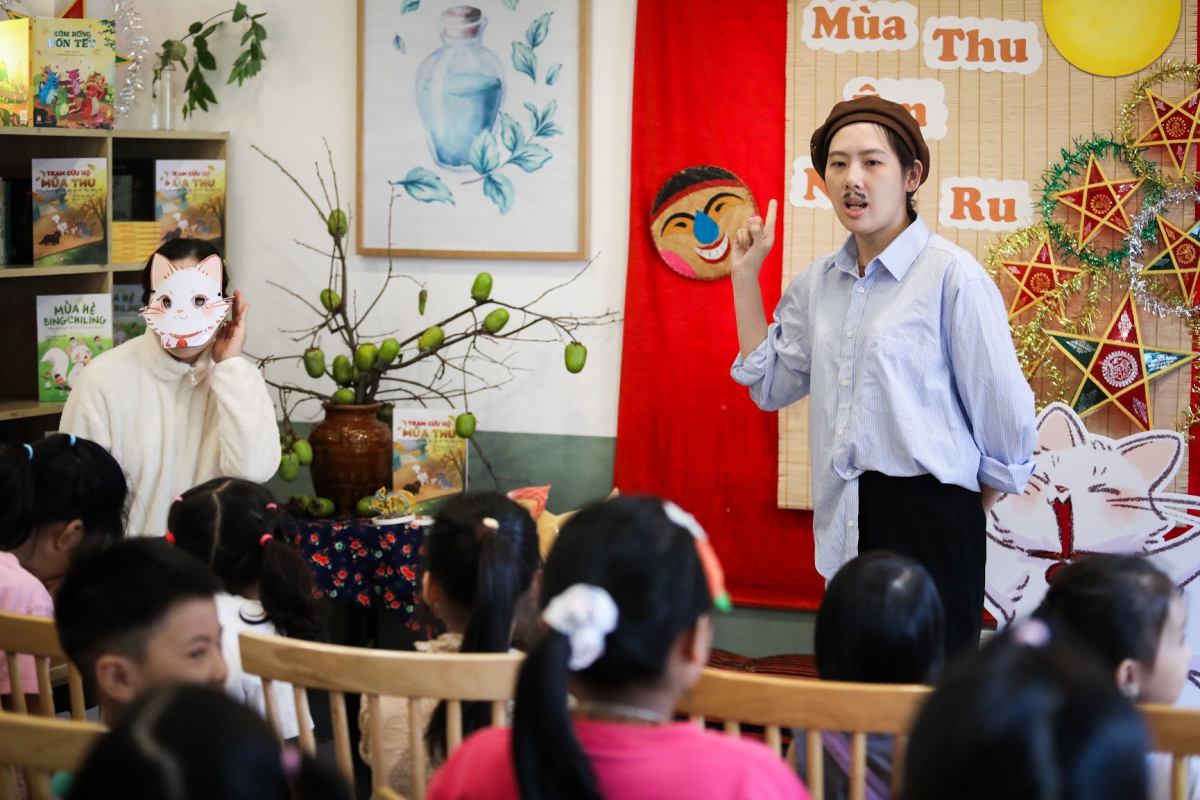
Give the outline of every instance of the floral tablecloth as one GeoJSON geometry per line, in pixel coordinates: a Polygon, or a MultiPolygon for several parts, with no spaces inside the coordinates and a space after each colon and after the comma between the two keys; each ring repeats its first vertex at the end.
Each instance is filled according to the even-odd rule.
{"type": "Polygon", "coordinates": [[[293,518],[288,521],[292,543],[311,564],[317,595],[335,602],[351,603],[364,607],[382,608],[408,615],[413,613],[420,594],[419,574],[424,555],[425,526],[403,525],[378,526],[365,519],[348,517],[319,520],[293,518]]]}

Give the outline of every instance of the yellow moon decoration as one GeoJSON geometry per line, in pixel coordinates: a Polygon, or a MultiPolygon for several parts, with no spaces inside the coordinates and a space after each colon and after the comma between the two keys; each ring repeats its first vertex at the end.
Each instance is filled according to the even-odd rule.
{"type": "Polygon", "coordinates": [[[1049,39],[1067,62],[1079,69],[1095,75],[1115,77],[1130,74],[1151,65],[1168,47],[1175,35],[1181,16],[1181,0],[1045,0],[1043,7],[1043,21],[1049,39]]]}

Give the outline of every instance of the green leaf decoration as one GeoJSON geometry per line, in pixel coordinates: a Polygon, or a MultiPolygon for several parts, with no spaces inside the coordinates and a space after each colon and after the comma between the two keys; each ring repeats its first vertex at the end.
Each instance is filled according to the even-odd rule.
{"type": "Polygon", "coordinates": [[[482,131],[472,145],[468,154],[468,162],[478,174],[487,174],[500,165],[500,153],[494,135],[489,131],[482,131]]]}
{"type": "Polygon", "coordinates": [[[502,215],[507,214],[513,204],[514,188],[510,180],[502,175],[489,174],[484,180],[483,187],[484,194],[497,205],[502,215]]]}
{"type": "Polygon", "coordinates": [[[535,48],[544,42],[547,37],[551,17],[553,12],[547,12],[539,17],[530,25],[525,34],[526,40],[531,48],[535,48]]]}
{"type": "Polygon", "coordinates": [[[501,142],[510,153],[514,153],[527,140],[523,129],[519,122],[505,112],[501,111],[499,117],[501,136],[501,142]]]}
{"type": "Polygon", "coordinates": [[[551,66],[546,73],[545,82],[547,86],[553,86],[556,82],[559,76],[562,66],[561,62],[551,66]]]}
{"type": "Polygon", "coordinates": [[[524,74],[536,83],[537,58],[532,49],[524,43],[518,42],[513,42],[512,47],[512,61],[515,70],[524,74]]]}
{"type": "Polygon", "coordinates": [[[420,0],[405,0],[401,8],[401,14],[407,14],[419,9],[420,5],[420,0]]]}
{"type": "Polygon", "coordinates": [[[391,182],[392,185],[402,186],[409,195],[414,199],[424,203],[444,202],[454,205],[453,195],[438,175],[425,168],[417,167],[409,171],[404,180],[391,182]]]}
{"type": "Polygon", "coordinates": [[[401,35],[397,33],[393,38],[393,45],[396,50],[402,54],[406,54],[406,45],[404,40],[401,35]]]}
{"type": "Polygon", "coordinates": [[[516,9],[519,2],[519,0],[503,0],[503,4],[507,9],[511,11],[516,9]]]}
{"type": "Polygon", "coordinates": [[[533,172],[541,168],[552,156],[551,152],[543,146],[532,143],[525,143],[513,155],[509,162],[516,165],[526,172],[533,172]]]}

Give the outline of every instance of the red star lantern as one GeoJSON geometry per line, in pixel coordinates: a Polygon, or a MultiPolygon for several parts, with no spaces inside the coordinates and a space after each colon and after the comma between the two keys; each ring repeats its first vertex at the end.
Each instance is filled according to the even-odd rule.
{"type": "Polygon", "coordinates": [[[1192,305],[1197,302],[1197,289],[1200,276],[1200,221],[1195,222],[1187,232],[1182,230],[1160,216],[1156,216],[1161,239],[1166,246],[1164,250],[1146,261],[1141,274],[1145,276],[1176,276],[1179,282],[1181,294],[1192,305]]]}
{"type": "Polygon", "coordinates": [[[1064,190],[1053,195],[1058,202],[1080,213],[1079,246],[1083,247],[1103,229],[1108,228],[1123,237],[1129,233],[1130,219],[1123,206],[1145,179],[1114,181],[1109,181],[1095,157],[1091,156],[1088,163],[1085,182],[1082,187],[1064,190]]]}
{"type": "MultiPolygon", "coordinates": [[[[1032,261],[1002,262],[1004,273],[1017,284],[1017,289],[1007,313],[1010,319],[1026,309],[1043,301],[1047,294],[1069,281],[1072,276],[1081,272],[1080,268],[1064,265],[1056,261],[1048,240],[1042,239],[1032,261]]],[[[1057,300],[1058,313],[1059,317],[1064,316],[1065,312],[1063,301],[1060,295],[1057,300]]]]}
{"type": "Polygon", "coordinates": [[[1200,88],[1175,106],[1147,89],[1147,94],[1156,117],[1155,124],[1134,144],[1138,149],[1159,146],[1166,147],[1181,178],[1187,170],[1193,145],[1200,143],[1200,120],[1197,115],[1200,110],[1200,88]]]}
{"type": "Polygon", "coordinates": [[[1082,418],[1112,402],[1140,429],[1149,430],[1153,425],[1148,386],[1150,382],[1194,360],[1198,354],[1188,351],[1150,349],[1140,342],[1140,327],[1133,295],[1127,291],[1103,338],[1048,331],[1051,342],[1083,370],[1083,375],[1072,400],[1072,407],[1082,418]]]}

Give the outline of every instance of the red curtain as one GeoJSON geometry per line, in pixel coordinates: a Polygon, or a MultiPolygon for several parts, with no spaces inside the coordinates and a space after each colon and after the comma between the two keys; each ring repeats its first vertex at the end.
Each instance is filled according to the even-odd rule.
{"type": "MultiPolygon", "coordinates": [[[[760,411],[728,374],[738,349],[729,281],[692,281],[671,271],[657,255],[649,230],[650,207],[660,187],[675,172],[694,165],[716,165],[738,174],[753,190],[762,214],[772,197],[785,204],[785,114],[787,30],[787,0],[716,0],[682,4],[673,0],[639,0],[634,83],[629,255],[615,481],[623,493],[650,492],[672,499],[696,515],[709,532],[726,571],[728,588],[736,604],[815,609],[824,585],[813,567],[812,513],[777,509],[778,415],[760,411]]],[[[781,277],[782,213],[775,248],[761,275],[768,312],[779,299],[781,277]]]]}

